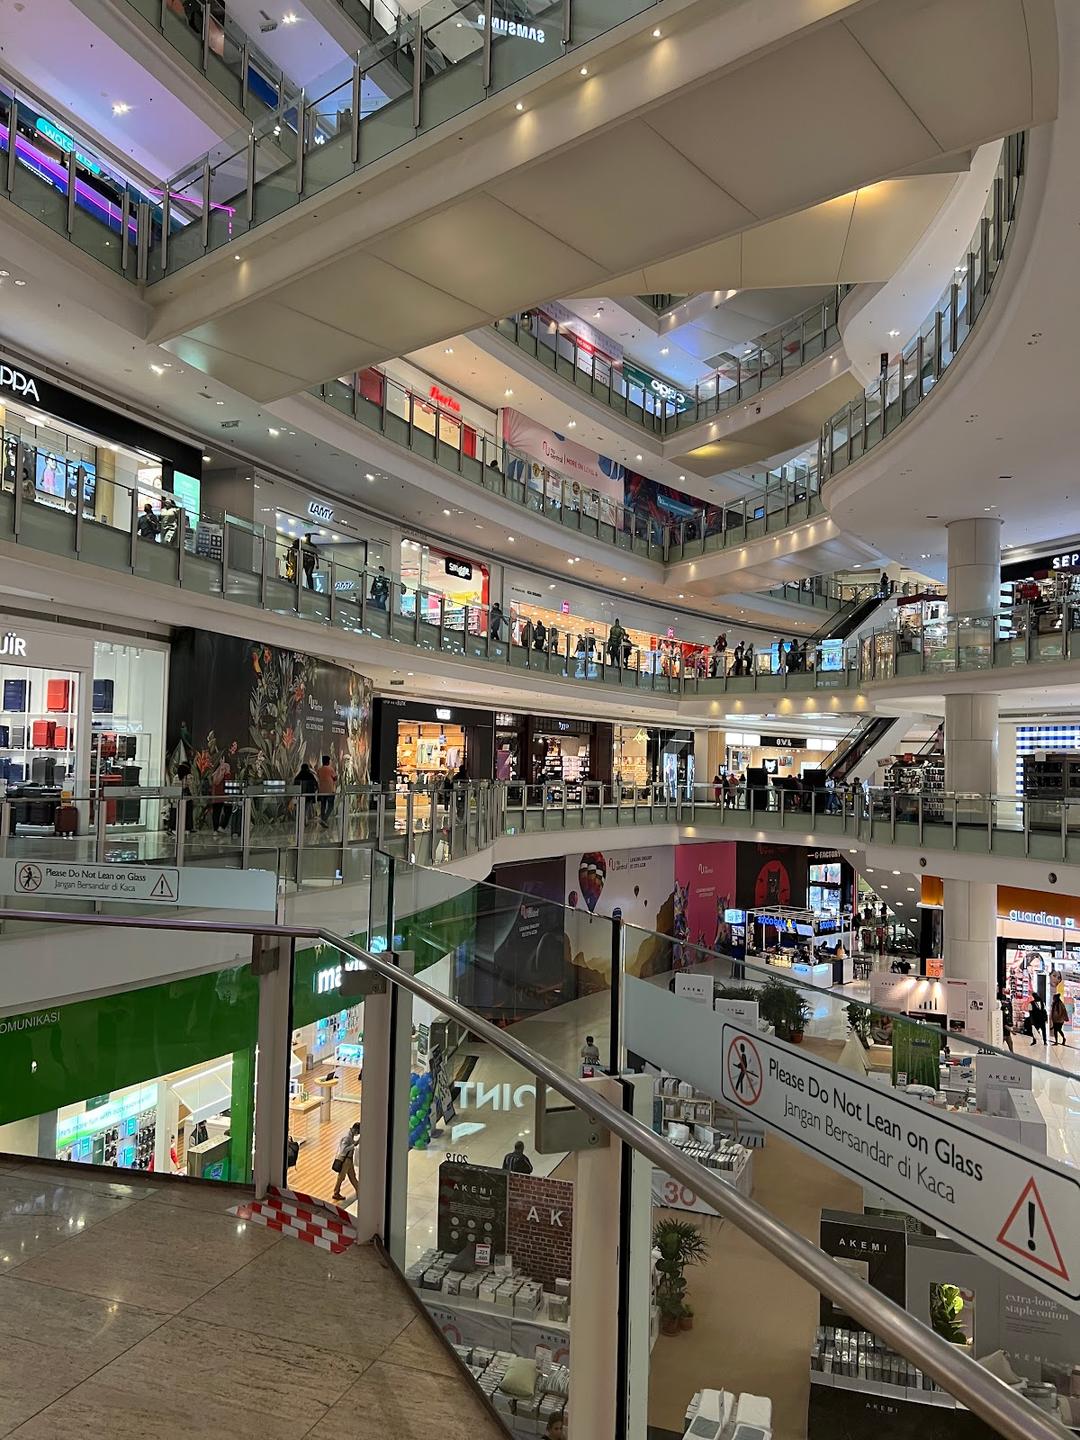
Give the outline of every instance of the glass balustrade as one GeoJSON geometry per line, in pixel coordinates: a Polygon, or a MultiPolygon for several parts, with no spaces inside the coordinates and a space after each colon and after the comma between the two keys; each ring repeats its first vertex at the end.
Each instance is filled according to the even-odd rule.
{"type": "Polygon", "coordinates": [[[494,322],[497,333],[593,398],[657,435],[669,435],[698,423],[760,393],[838,343],[838,308],[850,286],[837,286],[829,297],[747,344],[741,354],[721,354],[715,372],[687,389],[628,361],[612,362],[540,308],[494,322]]]}
{"type": "Polygon", "coordinates": [[[876,382],[824,423],[819,441],[820,467],[823,481],[845,469],[883,441],[929,396],[973,329],[1004,261],[1021,197],[1026,153],[1026,134],[1020,133],[1006,137],[980,222],[945,291],[914,337],[903,347],[898,358],[876,382]]]}

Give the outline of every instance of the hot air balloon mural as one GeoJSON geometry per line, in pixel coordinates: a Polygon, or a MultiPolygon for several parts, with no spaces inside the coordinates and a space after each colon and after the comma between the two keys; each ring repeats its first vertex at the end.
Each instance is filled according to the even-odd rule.
{"type": "Polygon", "coordinates": [[[581,894],[590,913],[594,912],[602,891],[607,874],[607,862],[602,852],[589,852],[582,855],[579,865],[578,878],[581,894]]]}

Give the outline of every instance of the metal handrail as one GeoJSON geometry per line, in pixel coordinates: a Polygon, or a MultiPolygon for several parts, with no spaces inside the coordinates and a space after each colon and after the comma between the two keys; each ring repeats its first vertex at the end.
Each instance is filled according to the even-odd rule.
{"type": "MultiPolygon", "coordinates": [[[[505,1031],[387,960],[322,927],[225,923],[165,918],[60,915],[48,917],[65,923],[104,924],[108,927],[273,935],[314,940],[331,946],[455,1021],[595,1119],[631,1149],[692,1189],[698,1196],[791,1271],[891,1345],[1008,1440],[1062,1440],[1060,1426],[968,1356],[867,1283],[859,1280],[816,1246],[632,1117],[505,1031]]],[[[41,914],[0,910],[0,918],[42,923],[41,914]]]]}

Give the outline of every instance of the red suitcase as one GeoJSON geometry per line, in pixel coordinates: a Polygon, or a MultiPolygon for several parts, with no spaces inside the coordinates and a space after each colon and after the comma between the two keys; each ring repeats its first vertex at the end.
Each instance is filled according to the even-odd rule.
{"type": "Polygon", "coordinates": [[[79,817],[77,807],[73,804],[61,803],[56,806],[54,824],[55,833],[60,836],[74,836],[78,834],[79,817]]]}

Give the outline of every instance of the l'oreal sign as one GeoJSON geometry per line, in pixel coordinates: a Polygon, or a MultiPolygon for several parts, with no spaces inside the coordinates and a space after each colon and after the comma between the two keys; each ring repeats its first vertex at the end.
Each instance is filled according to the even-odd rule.
{"type": "Polygon", "coordinates": [[[5,656],[25,658],[27,651],[27,643],[25,639],[12,631],[5,634],[0,639],[0,658],[5,656]]]}
{"type": "Polygon", "coordinates": [[[0,364],[0,388],[8,389],[19,395],[33,399],[37,404],[41,403],[36,381],[22,371],[5,364],[0,364]]]}

